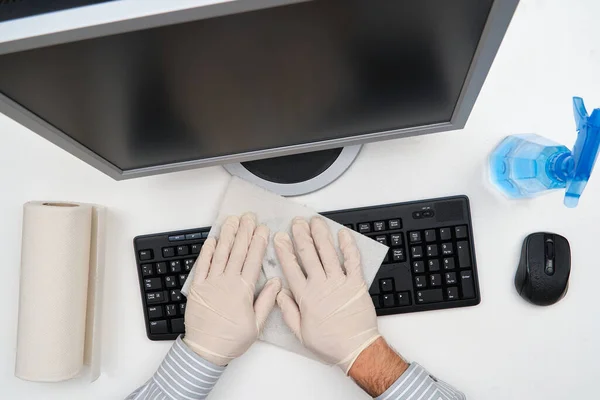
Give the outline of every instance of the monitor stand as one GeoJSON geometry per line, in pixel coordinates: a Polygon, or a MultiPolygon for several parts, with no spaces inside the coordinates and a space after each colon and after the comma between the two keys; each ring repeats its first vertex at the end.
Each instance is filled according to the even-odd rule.
{"type": "Polygon", "coordinates": [[[225,169],[233,175],[237,176],[266,189],[284,196],[294,196],[306,194],[322,188],[333,182],[345,172],[356,158],[363,145],[355,145],[346,147],[299,154],[247,162],[224,165],[225,169]]]}

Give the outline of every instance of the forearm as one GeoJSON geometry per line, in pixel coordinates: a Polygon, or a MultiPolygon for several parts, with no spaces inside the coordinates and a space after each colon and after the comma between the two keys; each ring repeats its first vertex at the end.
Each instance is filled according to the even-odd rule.
{"type": "Polygon", "coordinates": [[[349,376],[364,390],[373,397],[377,397],[383,393],[408,369],[409,365],[393,350],[388,346],[384,339],[380,337],[359,355],[349,371],[349,376]]]}
{"type": "Polygon", "coordinates": [[[349,372],[349,376],[353,378],[360,387],[373,397],[383,400],[429,399],[458,400],[464,400],[465,396],[450,386],[430,375],[426,370],[416,363],[408,364],[388,345],[383,338],[380,338],[361,353],[356,360],[349,372]]]}
{"type": "Polygon", "coordinates": [[[197,355],[186,346],[179,337],[154,375],[146,384],[139,388],[126,398],[126,400],[173,400],[202,400],[206,398],[224,370],[224,367],[217,366],[205,360],[197,355]]]}

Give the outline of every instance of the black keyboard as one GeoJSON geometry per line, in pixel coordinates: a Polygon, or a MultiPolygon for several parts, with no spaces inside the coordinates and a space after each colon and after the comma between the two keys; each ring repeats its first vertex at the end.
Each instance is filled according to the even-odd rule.
{"type": "Polygon", "coordinates": [[[208,227],[199,229],[139,236],[134,239],[134,246],[137,262],[147,335],[150,340],[175,340],[179,334],[184,333],[184,317],[186,302],[186,298],[180,291],[191,270],[210,229],[208,227]]]}
{"type": "MultiPolygon", "coordinates": [[[[370,288],[370,293],[378,315],[386,315],[478,305],[480,300],[474,245],[468,197],[463,196],[368,207],[323,213],[327,217],[374,239],[390,248],[370,288]]],[[[196,229],[139,236],[134,239],[134,244],[148,338],[152,340],[172,340],[185,331],[183,321],[186,300],[180,290],[208,234],[210,227],[196,229]]]]}

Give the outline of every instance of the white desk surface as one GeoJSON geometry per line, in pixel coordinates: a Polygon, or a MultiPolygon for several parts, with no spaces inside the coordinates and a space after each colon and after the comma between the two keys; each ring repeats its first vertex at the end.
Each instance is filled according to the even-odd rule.
{"type": "MultiPolygon", "coordinates": [[[[508,133],[537,132],[571,146],[575,138],[570,96],[583,96],[589,108],[600,107],[600,23],[600,3],[594,1],[526,0],[521,3],[465,130],[367,145],[349,171],[335,183],[315,193],[295,199],[322,211],[461,194],[470,196],[482,299],[480,306],[379,318],[380,331],[406,358],[417,361],[466,393],[469,399],[545,399],[588,398],[597,391],[600,351],[600,317],[596,312],[600,274],[597,249],[600,230],[600,177],[593,177],[577,209],[566,209],[558,192],[528,201],[508,201],[496,192],[487,179],[487,157],[495,145],[508,133]],[[522,240],[527,233],[544,230],[561,233],[571,241],[573,270],[567,297],[553,307],[539,308],[527,304],[514,292],[513,279],[522,240]]],[[[0,397],[7,399],[120,399],[149,379],[171,344],[146,340],[131,238],[140,234],[210,225],[229,176],[221,167],[217,167],[121,182],[114,181],[7,118],[0,116],[0,221],[0,248],[2,277],[0,325],[0,397]],[[77,381],[55,384],[38,384],[21,381],[13,376],[15,353],[22,203],[35,199],[61,199],[105,204],[109,209],[104,326],[103,375],[93,384],[77,381]]],[[[362,399],[367,397],[338,371],[259,342],[230,366],[210,397],[214,399],[362,399]]]]}

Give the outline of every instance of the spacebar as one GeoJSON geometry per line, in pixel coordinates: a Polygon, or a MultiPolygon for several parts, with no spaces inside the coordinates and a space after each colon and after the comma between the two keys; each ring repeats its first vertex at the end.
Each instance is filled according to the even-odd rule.
{"type": "Polygon", "coordinates": [[[416,297],[417,303],[422,304],[437,302],[443,301],[442,289],[434,289],[428,290],[418,291],[416,297]]]}

